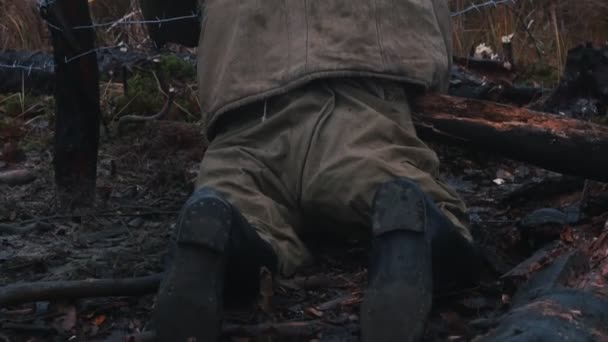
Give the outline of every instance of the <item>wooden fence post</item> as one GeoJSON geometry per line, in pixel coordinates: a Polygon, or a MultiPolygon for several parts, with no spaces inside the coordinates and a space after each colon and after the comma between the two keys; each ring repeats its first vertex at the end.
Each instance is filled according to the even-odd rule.
{"type": "Polygon", "coordinates": [[[56,88],[54,93],[56,105],[56,116],[54,146],[54,168],[58,199],[61,207],[67,209],[92,205],[95,198],[96,176],[100,120],[99,93],[99,74],[96,54],[93,50],[95,46],[95,29],[90,27],[84,28],[78,26],[88,26],[92,24],[87,0],[46,0],[41,2],[41,14],[48,24],[52,39],[55,68],[56,88]]]}

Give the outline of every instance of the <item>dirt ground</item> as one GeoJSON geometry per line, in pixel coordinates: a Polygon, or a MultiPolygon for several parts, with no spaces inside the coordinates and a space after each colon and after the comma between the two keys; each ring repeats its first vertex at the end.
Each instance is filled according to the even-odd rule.
{"type": "MultiPolygon", "coordinates": [[[[0,170],[27,169],[36,176],[29,184],[11,186],[0,183],[0,244],[0,286],[22,282],[138,277],[161,272],[177,211],[192,190],[199,163],[205,152],[205,140],[200,126],[181,120],[154,121],[132,128],[119,135],[114,126],[102,135],[98,167],[97,203],[95,208],[69,215],[59,214],[56,209],[52,168],[52,118],[30,113],[0,127],[4,147],[0,170]],[[46,223],[27,233],[16,234],[5,229],[7,225],[26,225],[37,221],[46,223]]],[[[507,312],[520,282],[504,275],[549,243],[557,244],[552,253],[527,266],[524,272],[534,273],[563,253],[591,242],[601,234],[608,218],[608,198],[605,185],[591,181],[585,207],[578,211],[585,180],[565,176],[481,152],[430,143],[442,159],[442,175],[464,197],[469,207],[472,230],[483,251],[487,269],[479,286],[457,293],[440,293],[435,296],[435,307],[427,328],[426,341],[470,341],[491,329],[484,322],[507,312]],[[567,223],[529,214],[540,208],[553,208],[567,214],[567,223]]],[[[316,246],[317,262],[291,279],[279,279],[261,293],[259,302],[247,308],[229,311],[227,317],[231,341],[358,341],[358,311],[366,278],[366,242],[352,242],[316,246]],[[238,332],[241,325],[247,325],[248,333],[238,332]],[[266,329],[259,324],[276,325],[266,329]],[[252,334],[258,337],[237,337],[252,334]]],[[[41,301],[0,308],[0,341],[120,341],[124,335],[142,332],[148,328],[154,304],[154,294],[143,294],[139,296],[89,298],[65,301],[41,301]]]]}

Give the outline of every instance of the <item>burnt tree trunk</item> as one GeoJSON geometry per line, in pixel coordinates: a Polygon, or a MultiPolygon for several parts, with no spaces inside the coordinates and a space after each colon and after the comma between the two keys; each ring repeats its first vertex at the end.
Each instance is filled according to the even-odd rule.
{"type": "Polygon", "coordinates": [[[55,87],[56,117],[54,151],[54,169],[59,203],[64,208],[92,205],[95,197],[96,172],[99,135],[100,110],[99,103],[99,75],[96,54],[93,50],[95,43],[95,33],[93,28],[73,28],[92,24],[87,0],[48,0],[41,3],[41,12],[49,24],[53,47],[53,55],[55,66],[55,87]]]}
{"type": "Polygon", "coordinates": [[[452,97],[443,95],[427,95],[418,99],[415,109],[414,121],[420,136],[424,139],[432,138],[482,149],[514,159],[530,163],[553,171],[601,181],[608,181],[608,127],[579,120],[491,102],[452,97]]]}

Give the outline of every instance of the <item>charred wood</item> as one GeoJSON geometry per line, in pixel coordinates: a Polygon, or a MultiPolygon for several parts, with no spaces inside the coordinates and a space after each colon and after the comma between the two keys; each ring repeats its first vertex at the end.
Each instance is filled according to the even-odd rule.
{"type": "Polygon", "coordinates": [[[459,98],[442,95],[428,95],[422,97],[417,101],[414,119],[418,132],[423,139],[434,139],[486,150],[548,169],[557,172],[608,182],[608,159],[604,156],[608,155],[608,127],[579,120],[491,102],[459,98]]]}

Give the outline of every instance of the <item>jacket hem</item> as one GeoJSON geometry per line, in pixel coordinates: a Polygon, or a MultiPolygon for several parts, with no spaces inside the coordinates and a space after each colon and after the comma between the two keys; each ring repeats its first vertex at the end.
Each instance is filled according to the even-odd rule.
{"type": "Polygon", "coordinates": [[[207,131],[210,131],[221,116],[225,113],[240,107],[275,96],[281,95],[304,85],[312,81],[324,78],[359,77],[367,77],[383,79],[406,83],[423,87],[427,91],[430,87],[430,83],[426,81],[411,78],[403,76],[376,72],[349,70],[342,70],[338,71],[325,71],[310,73],[285,84],[254,94],[245,96],[227,103],[214,110],[209,111],[205,111],[204,115],[210,120],[207,123],[207,131]]]}

